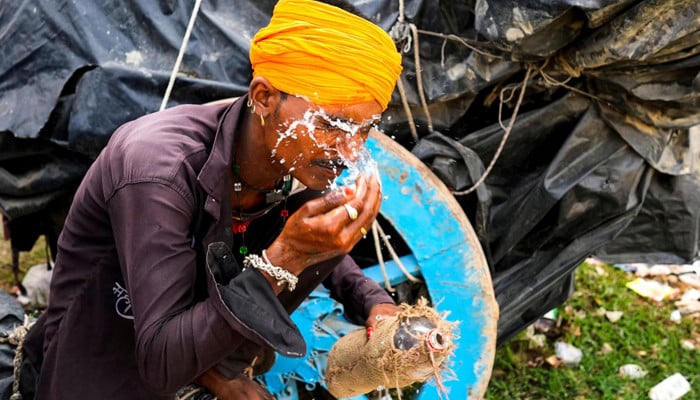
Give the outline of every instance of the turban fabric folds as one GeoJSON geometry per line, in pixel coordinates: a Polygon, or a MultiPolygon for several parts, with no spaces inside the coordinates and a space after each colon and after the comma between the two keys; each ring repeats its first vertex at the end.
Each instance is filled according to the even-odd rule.
{"type": "Polygon", "coordinates": [[[301,96],[318,105],[339,106],[376,100],[385,110],[401,71],[401,57],[388,34],[370,21],[334,6],[311,0],[280,0],[275,7],[269,25],[259,30],[253,39],[250,52],[250,58],[253,69],[253,76],[263,76],[276,88],[287,93],[301,96]]]}

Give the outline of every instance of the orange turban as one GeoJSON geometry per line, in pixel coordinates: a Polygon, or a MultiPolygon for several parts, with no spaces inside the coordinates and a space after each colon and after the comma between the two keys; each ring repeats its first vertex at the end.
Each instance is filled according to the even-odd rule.
{"type": "Polygon", "coordinates": [[[275,7],[269,25],[259,30],[253,39],[250,52],[250,58],[253,69],[253,76],[264,76],[277,89],[290,94],[303,96],[317,105],[339,106],[375,100],[385,109],[390,101],[393,90],[401,71],[401,57],[388,34],[370,21],[334,6],[311,0],[280,0],[275,7]]]}

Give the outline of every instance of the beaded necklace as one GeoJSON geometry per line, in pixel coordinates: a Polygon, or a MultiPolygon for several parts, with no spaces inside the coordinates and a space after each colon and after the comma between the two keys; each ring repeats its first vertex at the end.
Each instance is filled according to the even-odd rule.
{"type": "Polygon", "coordinates": [[[237,181],[234,182],[233,189],[238,202],[238,216],[232,216],[232,232],[241,236],[241,244],[239,247],[239,254],[244,255],[248,254],[249,250],[245,243],[245,233],[249,225],[253,220],[266,214],[273,208],[282,203],[283,205],[280,215],[283,227],[289,215],[287,207],[287,200],[292,188],[292,180],[290,175],[285,175],[280,182],[276,184],[274,189],[270,190],[258,188],[243,181],[240,176],[240,165],[234,164],[232,168],[235,177],[237,181]],[[266,204],[262,209],[252,213],[244,213],[241,204],[240,194],[244,185],[254,190],[261,192],[265,192],[265,200],[266,204]]]}

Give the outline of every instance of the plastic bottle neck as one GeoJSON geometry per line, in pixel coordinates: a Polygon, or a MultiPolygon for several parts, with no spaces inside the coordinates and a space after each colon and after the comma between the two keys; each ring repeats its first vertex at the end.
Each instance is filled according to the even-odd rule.
{"type": "Polygon", "coordinates": [[[431,351],[436,352],[444,350],[448,346],[448,341],[446,337],[442,333],[439,329],[431,329],[426,333],[425,340],[426,344],[431,351]]]}

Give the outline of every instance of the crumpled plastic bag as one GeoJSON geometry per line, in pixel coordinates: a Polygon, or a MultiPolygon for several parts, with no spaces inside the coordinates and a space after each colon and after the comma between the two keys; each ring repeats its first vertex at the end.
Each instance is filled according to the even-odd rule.
{"type": "Polygon", "coordinates": [[[38,308],[46,308],[48,304],[50,285],[53,269],[50,265],[44,264],[38,264],[29,268],[22,281],[22,284],[26,290],[26,295],[20,295],[17,300],[24,306],[30,306],[38,308]]]}
{"type": "Polygon", "coordinates": [[[681,296],[680,300],[674,303],[680,312],[684,315],[688,315],[698,313],[700,313],[700,291],[694,289],[690,289],[681,296]]]}

